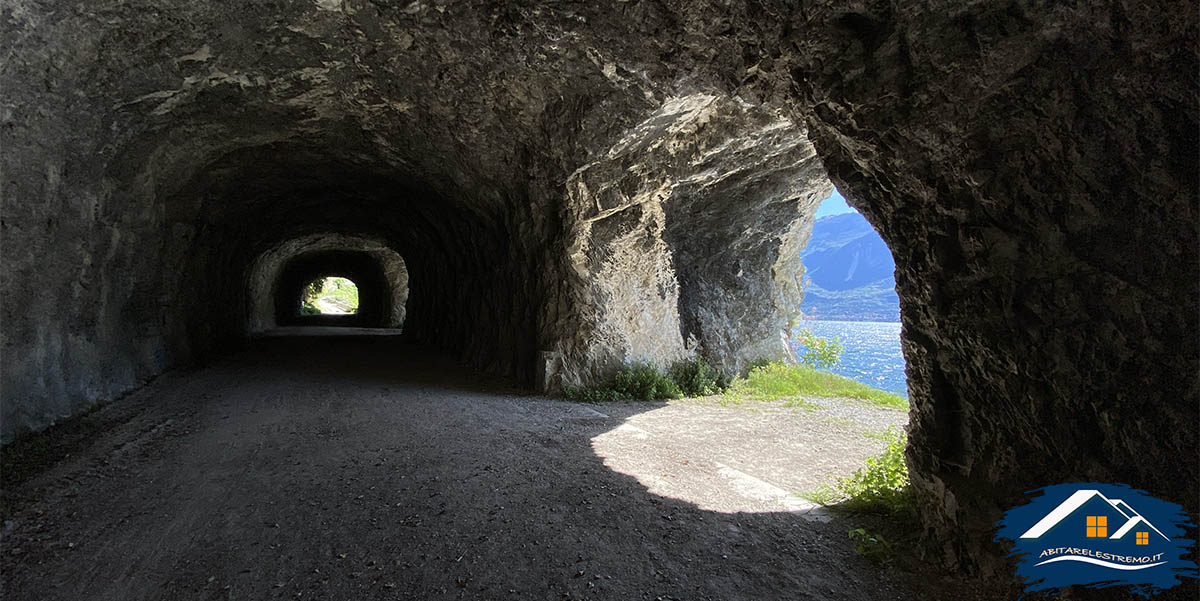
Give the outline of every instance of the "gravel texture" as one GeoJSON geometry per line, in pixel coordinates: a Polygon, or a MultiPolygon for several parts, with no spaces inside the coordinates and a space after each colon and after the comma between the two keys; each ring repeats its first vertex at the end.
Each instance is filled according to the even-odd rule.
{"type": "Polygon", "coordinates": [[[117,417],[87,448],[9,491],[1,558],[5,599],[789,599],[916,599],[900,575],[882,570],[853,554],[842,519],[812,511],[791,494],[818,483],[826,473],[845,473],[882,444],[855,432],[904,422],[904,414],[836,400],[815,411],[766,404],[722,406],[711,400],[596,406],[528,396],[401,344],[393,337],[291,337],[261,340],[249,351],[196,372],[169,374],[141,391],[98,410],[117,417]]]}

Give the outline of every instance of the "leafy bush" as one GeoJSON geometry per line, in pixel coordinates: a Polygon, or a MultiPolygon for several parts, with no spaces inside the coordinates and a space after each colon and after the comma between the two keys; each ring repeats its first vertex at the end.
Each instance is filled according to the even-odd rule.
{"type": "Polygon", "coordinates": [[[729,379],[702,359],[696,358],[674,362],[666,373],[651,363],[635,363],[624,367],[599,385],[587,387],[566,387],[563,392],[568,399],[586,402],[604,402],[642,400],[671,399],[683,396],[692,397],[719,394],[729,386],[729,379]]]}
{"type": "Polygon", "coordinates": [[[731,383],[725,394],[731,400],[747,399],[765,401],[796,399],[804,396],[857,398],[876,405],[899,409],[908,409],[907,399],[871,387],[848,378],[821,371],[807,365],[788,365],[781,362],[772,362],[752,368],[745,378],[738,378],[731,383]]]}
{"type": "Polygon", "coordinates": [[[754,360],[749,363],[748,370],[752,371],[754,369],[767,366],[773,363],[777,363],[778,361],[767,358],[760,357],[760,358],[754,360]]]}
{"type": "Polygon", "coordinates": [[[724,375],[713,368],[702,358],[696,358],[676,362],[669,368],[668,375],[683,395],[689,397],[706,396],[721,393],[728,385],[728,380],[724,375]]]}
{"type": "Polygon", "coordinates": [[[622,368],[601,385],[589,387],[566,387],[564,393],[568,399],[586,402],[603,402],[668,399],[681,397],[681,393],[676,383],[651,363],[636,363],[622,368]]]}
{"type": "Polygon", "coordinates": [[[681,394],[679,388],[672,380],[653,365],[648,363],[636,363],[620,370],[611,378],[608,387],[616,391],[627,395],[634,400],[644,400],[678,398],[681,394]]]}
{"type": "Polygon", "coordinates": [[[859,512],[884,513],[894,516],[911,515],[914,509],[913,496],[904,455],[906,444],[906,436],[903,432],[893,429],[888,432],[888,443],[884,452],[879,456],[867,458],[865,467],[861,468],[848,477],[839,479],[836,484],[837,494],[833,494],[829,487],[823,487],[807,498],[821,497],[821,504],[829,504],[837,500],[843,500],[842,509],[859,512]]]}
{"type": "Polygon", "coordinates": [[[789,346],[797,355],[800,362],[818,369],[827,369],[834,366],[839,362],[844,350],[843,344],[838,340],[816,336],[810,329],[806,328],[794,334],[789,346]]]}
{"type": "Polygon", "coordinates": [[[883,454],[866,459],[866,466],[854,472],[850,477],[843,480],[840,487],[849,497],[855,507],[864,510],[878,510],[894,514],[912,509],[912,495],[905,458],[906,436],[903,432],[893,431],[883,454]]]}
{"type": "Polygon", "coordinates": [[[861,527],[848,530],[849,539],[856,543],[856,554],[876,562],[886,562],[893,558],[894,554],[893,544],[880,533],[868,531],[861,527]]]}
{"type": "Polygon", "coordinates": [[[309,282],[305,287],[303,294],[303,298],[306,304],[309,303],[320,295],[323,290],[325,282],[325,278],[321,278],[309,282]]]}
{"type": "Polygon", "coordinates": [[[311,302],[305,301],[302,306],[300,311],[300,315],[320,315],[321,311],[314,305],[311,302]]]}

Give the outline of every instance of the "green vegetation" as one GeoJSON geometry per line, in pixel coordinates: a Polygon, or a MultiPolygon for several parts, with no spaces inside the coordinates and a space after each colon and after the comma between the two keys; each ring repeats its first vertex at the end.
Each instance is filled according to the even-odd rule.
{"type": "Polygon", "coordinates": [[[820,371],[809,365],[788,365],[781,362],[757,361],[746,377],[730,380],[702,359],[690,359],[674,363],[666,372],[651,363],[638,363],[626,366],[600,385],[587,387],[567,387],[564,392],[569,399],[587,402],[602,402],[669,399],[724,394],[725,402],[760,401],[784,401],[784,405],[816,409],[816,404],[806,401],[804,397],[846,397],[862,400],[875,405],[897,409],[907,409],[909,403],[904,398],[831,373],[820,371]]]}
{"type": "Polygon", "coordinates": [[[729,383],[727,377],[713,368],[703,359],[698,358],[680,361],[673,364],[668,372],[669,377],[676,385],[684,396],[691,397],[707,396],[717,394],[726,389],[729,383]]]}
{"type": "Polygon", "coordinates": [[[795,400],[806,396],[815,397],[846,397],[858,399],[880,406],[907,410],[908,404],[904,398],[871,387],[841,376],[821,371],[806,365],[788,365],[781,362],[770,362],[753,367],[746,377],[735,380],[724,394],[732,400],[746,399],[763,401],[784,400],[795,400]]]}
{"type": "Polygon", "coordinates": [[[885,519],[870,531],[860,526],[848,532],[849,537],[856,542],[856,553],[874,562],[890,562],[897,559],[898,547],[893,543],[898,539],[907,543],[898,548],[904,548],[916,539],[917,531],[914,495],[909,480],[904,455],[906,437],[903,432],[891,432],[891,438],[883,454],[866,460],[866,466],[856,471],[848,478],[842,479],[838,485],[839,492],[847,497],[838,510],[859,514],[877,514],[885,519]],[[884,536],[883,530],[888,532],[888,537],[884,536]]]}
{"type": "Polygon", "coordinates": [[[727,378],[702,359],[697,358],[675,362],[665,373],[656,366],[649,363],[637,363],[624,367],[599,386],[585,387],[567,387],[564,392],[568,399],[587,402],[601,402],[672,399],[684,396],[691,397],[712,395],[721,392],[727,384],[727,378]]]}
{"type": "Polygon", "coordinates": [[[866,465],[848,477],[839,479],[832,485],[825,485],[802,496],[807,499],[836,511],[866,517],[873,515],[879,520],[878,527],[869,530],[861,526],[848,530],[848,537],[855,542],[857,553],[873,561],[886,562],[896,558],[895,539],[907,540],[916,538],[915,503],[904,455],[907,435],[892,428],[886,433],[887,446],[882,454],[866,459],[866,465]],[[878,530],[886,530],[891,540],[878,530]]]}
{"type": "Polygon", "coordinates": [[[890,441],[893,436],[893,432],[890,430],[866,430],[861,433],[865,438],[884,441],[890,441]]]}
{"type": "Polygon", "coordinates": [[[308,283],[305,287],[302,297],[305,301],[306,304],[320,295],[324,288],[325,282],[327,278],[319,278],[308,283]]]}
{"type": "Polygon", "coordinates": [[[848,378],[817,370],[836,364],[843,350],[842,343],[814,336],[808,329],[797,334],[803,365],[793,365],[762,360],[754,362],[746,377],[732,380],[699,358],[675,362],[665,372],[651,363],[638,363],[626,366],[600,385],[585,387],[567,387],[564,391],[568,399],[587,402],[602,402],[669,399],[724,394],[725,402],[760,401],[784,401],[784,406],[817,409],[806,397],[845,397],[857,399],[879,406],[898,409],[908,409],[908,401],[902,397],[876,389],[848,378]]]}
{"type": "Polygon", "coordinates": [[[564,391],[569,399],[587,402],[602,402],[671,399],[680,397],[681,393],[678,385],[653,364],[647,363],[636,363],[625,367],[614,374],[603,384],[599,386],[578,388],[568,386],[564,391]]]}
{"type": "Polygon", "coordinates": [[[339,307],[344,313],[357,313],[359,302],[358,289],[354,282],[342,277],[325,277],[313,281],[306,285],[302,297],[301,315],[317,315],[325,313],[319,308],[318,303],[339,307]]]}
{"type": "Polygon", "coordinates": [[[856,553],[870,560],[877,562],[887,562],[894,558],[895,550],[892,543],[879,532],[869,532],[865,529],[860,527],[848,531],[849,538],[856,543],[856,553]]]}
{"type": "Polygon", "coordinates": [[[844,499],[834,487],[828,485],[824,485],[816,489],[797,496],[817,504],[824,506],[829,506],[834,505],[844,499]]]}
{"type": "Polygon", "coordinates": [[[815,335],[807,328],[793,334],[792,338],[789,342],[789,346],[796,353],[801,364],[820,369],[827,369],[833,367],[839,362],[844,350],[844,346],[840,340],[823,338],[815,335]]]}
{"type": "Polygon", "coordinates": [[[913,501],[904,454],[908,437],[901,431],[893,430],[889,434],[888,444],[884,452],[879,456],[867,458],[865,467],[854,472],[851,476],[840,481],[837,488],[849,498],[844,505],[849,509],[895,515],[910,513],[913,509],[913,501]]]}
{"type": "Polygon", "coordinates": [[[644,400],[678,398],[681,394],[678,386],[655,366],[648,363],[638,363],[630,366],[617,372],[610,380],[609,388],[634,400],[644,400]]]}
{"type": "Polygon", "coordinates": [[[865,467],[861,468],[848,477],[838,479],[832,486],[826,485],[804,495],[808,499],[822,505],[835,505],[840,510],[858,513],[877,513],[897,517],[911,517],[914,505],[904,454],[907,441],[906,435],[901,431],[890,429],[885,436],[887,446],[881,455],[867,458],[865,467]]]}
{"type": "Polygon", "coordinates": [[[839,340],[823,338],[815,335],[807,328],[795,333],[788,345],[799,357],[800,365],[789,365],[782,362],[761,360],[754,362],[746,377],[735,380],[726,391],[726,399],[732,401],[750,400],[769,401],[784,400],[786,405],[812,405],[803,401],[803,397],[845,397],[858,399],[880,406],[907,410],[908,402],[902,397],[876,389],[848,378],[823,371],[837,364],[845,348],[839,340]]]}

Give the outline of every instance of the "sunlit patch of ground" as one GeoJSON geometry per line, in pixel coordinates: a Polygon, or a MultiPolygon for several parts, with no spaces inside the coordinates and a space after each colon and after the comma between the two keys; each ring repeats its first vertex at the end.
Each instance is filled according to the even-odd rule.
{"type": "Polygon", "coordinates": [[[908,412],[871,406],[851,399],[812,398],[812,409],[771,402],[724,405],[712,399],[673,401],[655,409],[638,413],[638,403],[589,406],[595,411],[624,419],[622,425],[592,438],[593,449],[610,469],[634,477],[652,493],[693,503],[703,509],[724,512],[756,512],[809,511],[815,506],[802,496],[837,477],[845,477],[863,466],[866,458],[880,453],[886,444],[878,434],[890,428],[902,428],[908,422],[908,412]]]}

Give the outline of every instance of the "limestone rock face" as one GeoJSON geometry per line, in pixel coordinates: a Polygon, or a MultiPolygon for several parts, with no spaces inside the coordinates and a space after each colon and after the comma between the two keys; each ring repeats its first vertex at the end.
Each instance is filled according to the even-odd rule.
{"type": "Polygon", "coordinates": [[[567,181],[568,222],[576,225],[568,234],[572,274],[592,288],[589,299],[575,306],[592,308],[582,320],[588,323],[564,348],[564,381],[572,386],[590,378],[575,366],[590,366],[594,374],[634,360],[665,363],[699,352],[727,373],[741,373],[750,360],[790,358],[785,342],[789,319],[798,316],[802,271],[798,252],[807,238],[816,205],[833,190],[802,128],[776,112],[754,107],[741,100],[703,94],[671,98],[643,121],[628,129],[607,152],[573,172],[567,181]]]}
{"type": "Polygon", "coordinates": [[[451,349],[476,366],[549,385],[591,381],[624,360],[668,361],[698,352],[729,371],[784,351],[780,338],[799,297],[797,253],[808,234],[815,202],[835,183],[883,235],[895,258],[913,408],[909,467],[923,497],[922,519],[949,563],[995,572],[1006,568],[988,533],[994,518],[1030,488],[1070,480],[1122,481],[1197,510],[1198,220],[1197,14],[1184,1],[1066,7],[1053,3],[702,2],[569,4],[362,0],[262,3],[131,0],[119,3],[13,0],[0,7],[0,37],[10,49],[0,66],[0,170],[3,174],[2,438],[67,417],[176,365],[233,349],[253,330],[260,294],[278,284],[257,267],[322,236],[343,251],[366,239],[401,256],[409,276],[404,332],[414,342],[451,349]]]}

